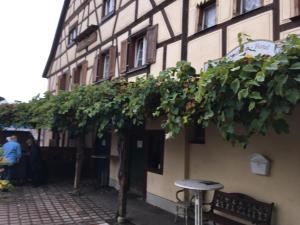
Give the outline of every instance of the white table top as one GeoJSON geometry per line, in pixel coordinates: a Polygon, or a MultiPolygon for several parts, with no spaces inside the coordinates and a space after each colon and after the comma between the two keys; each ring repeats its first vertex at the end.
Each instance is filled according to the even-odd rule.
{"type": "Polygon", "coordinates": [[[182,188],[193,190],[206,191],[211,190],[215,190],[222,189],[225,187],[221,184],[213,181],[201,180],[192,180],[188,179],[190,180],[179,180],[175,182],[175,185],[182,188]]]}

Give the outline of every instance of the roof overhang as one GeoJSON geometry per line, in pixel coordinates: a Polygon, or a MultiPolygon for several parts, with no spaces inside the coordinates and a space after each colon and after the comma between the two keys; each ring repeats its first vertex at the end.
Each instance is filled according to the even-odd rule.
{"type": "Polygon", "coordinates": [[[70,0],[65,0],[63,6],[60,16],[58,24],[54,38],[49,56],[45,67],[43,72],[42,77],[46,78],[51,65],[53,59],[54,59],[57,48],[60,40],[60,36],[62,32],[63,26],[64,28],[64,23],[68,9],[70,2],[70,0]]]}

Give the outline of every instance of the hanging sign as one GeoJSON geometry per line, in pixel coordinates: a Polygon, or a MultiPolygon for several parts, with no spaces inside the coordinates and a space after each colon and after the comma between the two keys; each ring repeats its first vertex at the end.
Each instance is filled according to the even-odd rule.
{"type": "Polygon", "coordinates": [[[254,57],[260,55],[264,55],[273,56],[278,52],[277,47],[277,45],[273,42],[265,40],[256,40],[258,41],[253,41],[245,43],[244,46],[244,51],[242,52],[240,52],[240,47],[238,47],[229,52],[226,57],[231,60],[234,61],[236,61],[242,58],[246,55],[250,55],[254,57]]]}
{"type": "MultiPolygon", "coordinates": [[[[246,55],[250,55],[253,57],[260,55],[264,55],[273,56],[278,53],[280,52],[280,47],[274,42],[266,40],[258,40],[254,41],[248,42],[244,44],[244,50],[242,53],[240,47],[237,47],[231,51],[225,57],[232,61],[236,61],[246,56],[246,55]]],[[[215,66],[220,61],[218,58],[217,60],[213,60],[204,64],[204,71],[206,71],[207,70],[209,65],[215,66]]]]}

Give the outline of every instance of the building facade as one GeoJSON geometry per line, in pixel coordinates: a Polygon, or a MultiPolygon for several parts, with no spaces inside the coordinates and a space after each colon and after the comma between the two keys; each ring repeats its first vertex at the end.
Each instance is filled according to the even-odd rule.
{"type": "MultiPolygon", "coordinates": [[[[65,0],[52,48],[43,75],[48,81],[48,90],[54,93],[60,90],[71,90],[74,84],[87,85],[97,84],[104,80],[123,78],[133,81],[138,77],[150,74],[157,75],[160,71],[175,65],[177,61],[184,60],[190,61],[199,72],[208,60],[217,59],[225,55],[238,46],[238,33],[248,34],[251,39],[275,41],[285,38],[289,34],[300,34],[300,6],[298,0],[65,0]]],[[[147,121],[146,131],[133,134],[131,139],[130,190],[144,197],[146,201],[174,213],[175,194],[178,189],[174,185],[175,180],[187,178],[216,180],[225,185],[225,191],[246,193],[260,200],[275,203],[274,224],[281,225],[296,225],[300,219],[300,194],[299,190],[300,154],[296,143],[299,138],[300,119],[296,116],[298,109],[291,118],[291,133],[287,136],[279,136],[271,132],[265,137],[255,137],[246,151],[224,142],[214,127],[199,132],[201,137],[193,137],[191,129],[183,131],[175,139],[165,140],[164,134],[159,125],[159,121],[147,121]],[[249,166],[252,153],[260,153],[271,159],[271,173],[267,176],[260,176],[252,174],[249,166]]],[[[117,188],[117,171],[118,167],[117,136],[112,133],[110,153],[110,185],[117,188]]],[[[49,144],[46,136],[45,141],[49,144]]]]}

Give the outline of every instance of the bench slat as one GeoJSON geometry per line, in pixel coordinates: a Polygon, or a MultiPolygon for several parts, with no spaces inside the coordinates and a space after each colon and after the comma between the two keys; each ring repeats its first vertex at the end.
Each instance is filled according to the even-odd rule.
{"type": "Polygon", "coordinates": [[[217,224],[226,225],[246,225],[241,223],[240,223],[227,218],[220,215],[216,214],[212,212],[208,212],[203,214],[205,219],[209,219],[208,220],[216,222],[217,224]]]}
{"type": "MultiPolygon", "coordinates": [[[[215,214],[214,211],[218,211],[225,214],[251,222],[252,224],[256,224],[261,225],[259,224],[271,225],[272,208],[273,210],[273,203],[270,204],[258,201],[251,197],[244,194],[238,193],[227,193],[219,191],[216,191],[214,195],[213,201],[211,205],[210,218],[211,216],[213,221],[213,219],[221,219],[219,215],[215,214]],[[214,218],[212,215],[216,215],[214,218]]],[[[224,217],[224,221],[234,221],[230,219],[224,217]]]]}

